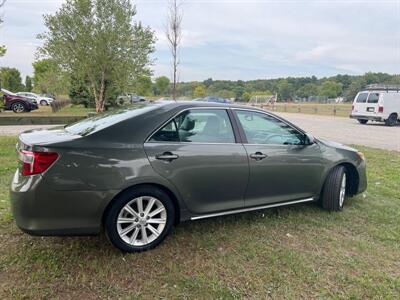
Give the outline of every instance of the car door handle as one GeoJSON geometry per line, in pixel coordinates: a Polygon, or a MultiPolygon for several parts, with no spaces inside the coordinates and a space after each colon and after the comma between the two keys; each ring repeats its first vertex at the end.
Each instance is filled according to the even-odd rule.
{"type": "Polygon", "coordinates": [[[250,158],[257,160],[261,160],[267,157],[267,155],[260,152],[256,152],[256,153],[250,155],[250,158]]]}
{"type": "Polygon", "coordinates": [[[174,160],[179,158],[179,156],[170,152],[164,152],[163,154],[155,155],[156,159],[161,160],[167,161],[170,162],[174,160]]]}

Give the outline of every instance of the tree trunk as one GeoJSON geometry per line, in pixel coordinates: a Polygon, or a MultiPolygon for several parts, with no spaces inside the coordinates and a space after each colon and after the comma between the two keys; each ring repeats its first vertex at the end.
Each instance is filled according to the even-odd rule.
{"type": "Polygon", "coordinates": [[[106,73],[102,72],[99,90],[96,86],[96,84],[93,80],[92,83],[92,90],[95,100],[95,105],[96,111],[97,113],[102,112],[104,111],[105,105],[105,74],[106,73]]]}

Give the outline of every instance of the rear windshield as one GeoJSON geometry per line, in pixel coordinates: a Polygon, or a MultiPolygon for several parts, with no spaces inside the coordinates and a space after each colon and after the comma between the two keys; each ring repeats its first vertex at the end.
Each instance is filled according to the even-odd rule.
{"type": "Polygon", "coordinates": [[[379,93],[370,93],[368,99],[368,101],[366,102],[371,103],[378,103],[379,99],[379,93]]]}
{"type": "Polygon", "coordinates": [[[138,104],[125,109],[117,110],[92,117],[83,120],[66,126],[64,129],[70,133],[78,135],[85,136],[126,120],[153,110],[159,106],[152,104],[138,104]]]}
{"type": "Polygon", "coordinates": [[[359,94],[358,95],[358,96],[356,100],[357,103],[366,103],[367,97],[368,97],[368,93],[361,93],[359,94]]]}

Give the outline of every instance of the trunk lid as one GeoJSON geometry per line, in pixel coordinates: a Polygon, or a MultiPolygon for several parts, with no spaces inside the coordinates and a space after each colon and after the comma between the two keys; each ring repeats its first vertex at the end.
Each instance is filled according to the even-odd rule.
{"type": "Polygon", "coordinates": [[[63,126],[58,126],[60,127],[56,127],[49,129],[36,129],[23,132],[19,136],[19,142],[18,149],[31,149],[35,147],[43,147],[53,145],[60,143],[71,141],[81,138],[81,136],[69,132],[65,130],[63,126]]]}

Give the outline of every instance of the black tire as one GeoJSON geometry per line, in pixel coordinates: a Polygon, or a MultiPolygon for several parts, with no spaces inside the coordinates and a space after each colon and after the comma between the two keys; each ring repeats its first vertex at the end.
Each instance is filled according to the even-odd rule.
{"type": "Polygon", "coordinates": [[[43,100],[41,100],[40,103],[41,106],[47,106],[48,105],[47,101],[43,100]]]}
{"type": "Polygon", "coordinates": [[[13,111],[15,113],[22,113],[27,112],[29,111],[24,103],[20,102],[16,102],[11,105],[12,112],[13,111]]]}
{"type": "MultiPolygon", "coordinates": [[[[105,217],[104,223],[106,235],[112,244],[123,252],[140,252],[152,249],[161,243],[169,233],[174,223],[175,213],[173,203],[169,196],[162,190],[156,187],[149,185],[144,185],[142,186],[136,187],[127,190],[122,193],[114,200],[105,217]],[[166,219],[165,226],[159,236],[154,240],[152,242],[145,245],[132,245],[123,240],[118,232],[117,224],[117,220],[120,213],[125,206],[134,199],[141,197],[146,197],[146,196],[155,198],[161,202],[165,209],[166,213],[166,219]]],[[[132,231],[137,230],[134,226],[132,231]]],[[[138,228],[142,225],[137,224],[138,228]]],[[[145,230],[150,231],[147,229],[143,229],[145,230]]]]}
{"type": "Polygon", "coordinates": [[[326,179],[324,185],[322,192],[321,198],[321,202],[323,209],[330,211],[338,211],[342,210],[343,206],[340,202],[340,196],[342,181],[346,173],[346,170],[344,166],[336,166],[331,170],[326,179]]]}
{"type": "Polygon", "coordinates": [[[369,121],[367,119],[357,119],[360,124],[365,124],[369,121]]]}
{"type": "Polygon", "coordinates": [[[398,116],[396,113],[392,113],[386,121],[385,119],[385,125],[388,126],[395,126],[397,122],[398,116]]]}

